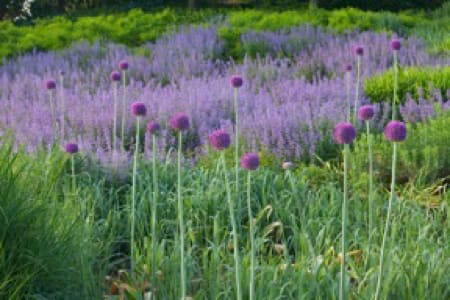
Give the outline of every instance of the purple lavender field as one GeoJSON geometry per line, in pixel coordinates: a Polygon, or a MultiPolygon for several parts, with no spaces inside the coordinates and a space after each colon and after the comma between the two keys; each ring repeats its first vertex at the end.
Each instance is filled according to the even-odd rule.
{"type": "Polygon", "coordinates": [[[228,56],[227,42],[218,35],[219,26],[184,26],[136,49],[102,41],[76,43],[62,50],[29,53],[4,60],[0,67],[0,209],[0,299],[338,299],[444,299],[450,296],[448,285],[449,251],[449,160],[450,91],[434,83],[424,86],[398,78],[398,69],[447,69],[450,61],[447,56],[429,52],[421,38],[369,31],[337,33],[321,27],[303,25],[280,31],[248,31],[240,36],[240,45],[246,55],[237,61],[228,56]],[[394,91],[391,99],[370,99],[364,89],[373,76],[393,72],[394,80],[385,82],[394,91]]]}

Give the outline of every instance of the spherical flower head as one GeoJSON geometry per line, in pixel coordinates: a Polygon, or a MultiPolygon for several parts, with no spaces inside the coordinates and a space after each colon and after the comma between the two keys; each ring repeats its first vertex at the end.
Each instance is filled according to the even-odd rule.
{"type": "Polygon", "coordinates": [[[229,147],[231,143],[231,139],[229,134],[224,130],[216,130],[209,135],[209,140],[213,148],[217,150],[223,150],[229,147]]]}
{"type": "Polygon", "coordinates": [[[374,115],[374,107],[371,105],[363,105],[365,106],[361,106],[358,111],[358,117],[359,119],[364,121],[372,119],[374,115]]]}
{"type": "Polygon", "coordinates": [[[405,140],[407,135],[407,131],[405,123],[398,121],[390,121],[386,126],[384,130],[385,137],[390,141],[395,142],[400,142],[405,140]]]}
{"type": "Polygon", "coordinates": [[[350,123],[344,122],[340,122],[335,126],[333,134],[335,142],[339,144],[350,144],[355,139],[356,135],[356,131],[352,124],[350,123]]]}
{"type": "Polygon", "coordinates": [[[401,46],[401,43],[399,39],[392,39],[390,43],[390,46],[392,50],[396,51],[400,50],[401,46]]]}
{"type": "Polygon", "coordinates": [[[260,162],[259,159],[258,155],[254,153],[247,153],[242,156],[240,161],[241,167],[245,169],[250,171],[255,170],[258,168],[260,162]]]}
{"type": "Polygon", "coordinates": [[[129,66],[127,61],[125,60],[121,60],[119,63],[119,69],[122,70],[128,70],[128,68],[129,66]]]}
{"type": "Polygon", "coordinates": [[[65,71],[61,70],[59,72],[60,76],[65,76],[65,71]]]}
{"type": "Polygon", "coordinates": [[[156,135],[160,132],[161,128],[160,124],[159,123],[155,121],[152,121],[147,124],[147,130],[150,134],[155,135],[156,135]]]}
{"type": "Polygon", "coordinates": [[[79,150],[78,145],[75,143],[68,143],[65,145],[65,149],[66,153],[72,154],[76,154],[79,150]]]}
{"type": "Polygon", "coordinates": [[[46,87],[49,91],[50,90],[56,89],[56,82],[53,80],[50,80],[46,81],[46,87]]]}
{"type": "Polygon", "coordinates": [[[358,45],[354,47],[353,50],[354,54],[358,56],[363,56],[364,54],[364,47],[362,45],[358,45]]]}
{"type": "Polygon", "coordinates": [[[180,131],[185,130],[189,128],[189,119],[187,115],[183,113],[176,113],[170,120],[170,125],[172,129],[176,131],[180,131]]]}
{"type": "Polygon", "coordinates": [[[282,167],[282,169],[287,170],[291,169],[295,166],[294,165],[292,162],[283,162],[282,167]]]}
{"type": "Polygon", "coordinates": [[[347,72],[351,72],[352,70],[352,65],[349,64],[345,66],[345,71],[347,72]]]}
{"type": "Polygon", "coordinates": [[[144,103],[142,102],[134,102],[131,106],[131,110],[132,114],[139,117],[141,116],[145,116],[147,111],[147,109],[144,103]]]}
{"type": "Polygon", "coordinates": [[[243,80],[241,76],[237,75],[233,75],[231,78],[230,82],[232,87],[235,88],[240,88],[243,84],[243,80]]]}
{"type": "Polygon", "coordinates": [[[111,71],[110,77],[111,81],[116,81],[116,82],[121,80],[121,76],[119,72],[117,71],[113,71],[112,73],[111,71]]]}

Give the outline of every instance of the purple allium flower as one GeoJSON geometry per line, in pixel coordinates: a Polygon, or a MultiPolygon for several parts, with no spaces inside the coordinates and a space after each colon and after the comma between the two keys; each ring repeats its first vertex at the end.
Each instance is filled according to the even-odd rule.
{"type": "Polygon", "coordinates": [[[356,45],[355,47],[354,45],[353,51],[355,55],[362,56],[364,55],[364,47],[361,45],[356,45]]]}
{"type": "Polygon", "coordinates": [[[343,122],[339,122],[335,127],[333,132],[334,140],[339,144],[349,144],[355,139],[356,135],[356,131],[352,124],[351,123],[343,122]]]}
{"type": "Polygon", "coordinates": [[[390,141],[395,142],[400,142],[405,140],[407,135],[407,131],[405,123],[398,121],[390,121],[386,126],[384,130],[385,137],[390,141]]]}
{"type": "Polygon", "coordinates": [[[292,162],[283,162],[282,167],[282,169],[287,170],[292,169],[294,165],[292,162]]]}
{"type": "Polygon", "coordinates": [[[348,72],[352,71],[352,65],[349,64],[345,66],[345,71],[348,72]]]}
{"type": "Polygon", "coordinates": [[[79,150],[78,145],[75,143],[68,143],[65,145],[65,149],[66,153],[73,154],[77,153],[79,150]]]}
{"type": "Polygon", "coordinates": [[[217,150],[223,150],[229,147],[229,146],[231,142],[230,135],[224,130],[216,130],[209,135],[209,140],[213,148],[217,150]]]}
{"type": "Polygon", "coordinates": [[[188,129],[189,125],[189,119],[187,115],[183,113],[176,113],[170,120],[170,125],[173,130],[178,131],[184,130],[188,129]]]}
{"type": "Polygon", "coordinates": [[[129,66],[127,61],[126,60],[122,60],[118,63],[120,64],[118,65],[120,70],[128,70],[128,68],[129,66]]]}
{"type": "Polygon", "coordinates": [[[136,116],[145,116],[147,112],[147,109],[144,103],[142,102],[134,102],[133,104],[132,102],[131,108],[132,114],[136,116]]]}
{"type": "Polygon", "coordinates": [[[230,82],[232,87],[235,88],[240,88],[243,84],[243,80],[241,76],[237,75],[233,75],[231,78],[230,82]]]}
{"type": "Polygon", "coordinates": [[[111,71],[110,77],[111,81],[119,81],[121,80],[121,76],[119,72],[117,71],[113,71],[112,73],[111,71]]]}
{"type": "Polygon", "coordinates": [[[155,121],[152,121],[147,124],[147,130],[150,134],[154,135],[158,134],[161,129],[161,127],[159,123],[155,121]]]}
{"type": "Polygon", "coordinates": [[[242,156],[240,161],[241,167],[247,170],[252,171],[250,170],[255,170],[258,168],[259,164],[259,158],[257,154],[253,153],[247,153],[242,156]]]}
{"type": "Polygon", "coordinates": [[[399,39],[392,39],[390,43],[390,46],[392,50],[396,51],[400,50],[401,46],[401,43],[399,39]]]}
{"type": "Polygon", "coordinates": [[[65,71],[61,70],[60,70],[59,74],[61,75],[59,76],[64,76],[65,75],[65,71]]]}
{"type": "Polygon", "coordinates": [[[371,105],[365,105],[361,107],[360,107],[358,111],[358,115],[359,119],[364,121],[372,119],[374,115],[374,107],[371,105]]]}
{"type": "Polygon", "coordinates": [[[55,89],[56,87],[56,82],[53,80],[50,80],[46,81],[46,88],[49,90],[55,89]]]}

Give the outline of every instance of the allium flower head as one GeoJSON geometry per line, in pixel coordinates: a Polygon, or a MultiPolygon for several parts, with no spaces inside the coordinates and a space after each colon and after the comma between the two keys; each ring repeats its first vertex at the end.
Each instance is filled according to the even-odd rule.
{"type": "Polygon", "coordinates": [[[384,130],[385,137],[390,141],[395,142],[400,142],[405,140],[407,135],[407,131],[405,123],[398,121],[390,121],[386,126],[384,130]]]}
{"type": "Polygon", "coordinates": [[[283,162],[282,167],[282,169],[287,170],[292,169],[294,165],[293,164],[292,162],[283,162]]]}
{"type": "Polygon", "coordinates": [[[241,76],[237,75],[233,75],[231,78],[230,82],[232,87],[235,88],[240,88],[243,84],[243,80],[241,76]]]}
{"type": "Polygon", "coordinates": [[[111,81],[119,81],[121,80],[121,76],[119,72],[117,71],[113,71],[112,73],[111,71],[110,77],[111,81]]]}
{"type": "Polygon", "coordinates": [[[253,153],[247,153],[242,156],[240,161],[241,167],[245,169],[250,171],[255,170],[258,168],[259,164],[259,158],[257,154],[253,153]]]}
{"type": "Polygon", "coordinates": [[[354,45],[353,51],[355,55],[362,56],[364,55],[364,47],[361,45],[356,45],[355,47],[354,45]]]}
{"type": "Polygon", "coordinates": [[[50,80],[46,81],[46,87],[48,90],[52,90],[56,88],[56,82],[53,80],[50,80]]]}
{"type": "Polygon", "coordinates": [[[213,148],[217,150],[223,150],[227,148],[228,148],[231,143],[230,135],[224,130],[216,130],[209,135],[209,140],[213,148]]]}
{"type": "Polygon", "coordinates": [[[176,131],[180,131],[185,130],[189,128],[189,119],[187,115],[183,113],[176,113],[170,120],[170,125],[172,129],[176,131]]]}
{"type": "Polygon", "coordinates": [[[61,70],[59,72],[60,76],[64,76],[65,75],[65,71],[61,70]]]}
{"type": "Polygon", "coordinates": [[[77,153],[79,150],[78,145],[75,143],[68,143],[65,145],[65,149],[66,153],[73,154],[77,153]]]}
{"type": "Polygon", "coordinates": [[[352,65],[349,64],[345,66],[345,71],[348,72],[352,71],[352,65]]]}
{"type": "Polygon", "coordinates": [[[159,123],[155,121],[152,121],[147,124],[147,130],[150,134],[155,135],[159,133],[161,129],[161,127],[159,123]]]}
{"type": "Polygon", "coordinates": [[[128,68],[129,66],[127,61],[126,60],[122,60],[118,63],[120,64],[118,65],[120,70],[128,70],[128,68]]]}
{"type": "Polygon", "coordinates": [[[392,39],[390,43],[390,46],[392,50],[396,51],[400,50],[401,46],[401,43],[399,39],[392,39]]]}
{"type": "Polygon", "coordinates": [[[147,109],[144,103],[142,102],[134,102],[133,104],[132,102],[131,108],[132,114],[136,116],[145,116],[147,112],[147,109]]]}
{"type": "Polygon", "coordinates": [[[371,105],[365,105],[361,107],[360,107],[358,111],[358,117],[359,119],[364,121],[372,119],[374,115],[374,107],[371,105]]]}
{"type": "Polygon", "coordinates": [[[349,144],[355,139],[356,135],[356,131],[352,124],[350,123],[345,122],[341,122],[336,125],[333,132],[334,140],[339,144],[349,144]]]}

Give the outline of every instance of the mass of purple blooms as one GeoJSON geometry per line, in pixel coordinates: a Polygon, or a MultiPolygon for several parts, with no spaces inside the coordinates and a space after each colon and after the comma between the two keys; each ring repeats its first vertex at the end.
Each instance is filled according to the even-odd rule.
{"type": "MultiPolygon", "coordinates": [[[[169,123],[170,117],[181,110],[191,119],[185,144],[199,154],[210,133],[220,128],[232,133],[234,123],[233,90],[230,86],[230,77],[240,73],[245,83],[239,90],[241,135],[248,150],[264,149],[281,158],[294,159],[313,156],[323,139],[332,139],[334,125],[346,116],[345,66],[354,64],[353,45],[364,45],[364,54],[361,58],[362,82],[369,76],[386,70],[392,66],[392,54],[389,35],[369,32],[339,35],[309,26],[300,26],[289,31],[273,32],[250,32],[243,35],[241,41],[244,49],[250,53],[266,53],[264,55],[246,56],[242,63],[223,58],[224,44],[218,36],[216,28],[186,27],[166,35],[155,42],[145,45],[141,51],[132,51],[123,46],[82,43],[61,51],[44,53],[31,53],[4,62],[0,67],[0,131],[13,130],[17,143],[32,151],[42,146],[50,148],[54,141],[48,92],[44,87],[47,79],[57,77],[60,72],[64,72],[64,86],[57,86],[65,92],[65,114],[61,108],[57,92],[54,96],[58,123],[65,119],[65,139],[77,142],[82,152],[95,154],[105,161],[111,159],[114,93],[110,75],[122,60],[127,62],[127,100],[126,113],[131,116],[130,105],[138,100],[149,108],[143,122],[158,120],[161,126],[158,142],[162,154],[174,145],[175,135],[169,123]]],[[[448,109],[450,103],[438,93],[430,99],[408,99],[400,109],[401,115],[406,122],[417,122],[435,114],[435,105],[448,109]]],[[[434,57],[425,51],[421,41],[413,38],[404,38],[398,56],[400,66],[445,65],[443,58],[434,57]]],[[[381,131],[390,117],[389,104],[375,105],[374,128],[381,131]]],[[[133,140],[134,118],[127,117],[127,137],[133,140]]],[[[149,132],[145,139],[145,151],[149,152],[149,132]]],[[[130,156],[125,153],[114,153],[125,160],[130,156]]],[[[360,105],[370,102],[362,94],[360,105]]],[[[124,93],[121,83],[118,87],[119,98],[124,93]]]]}

